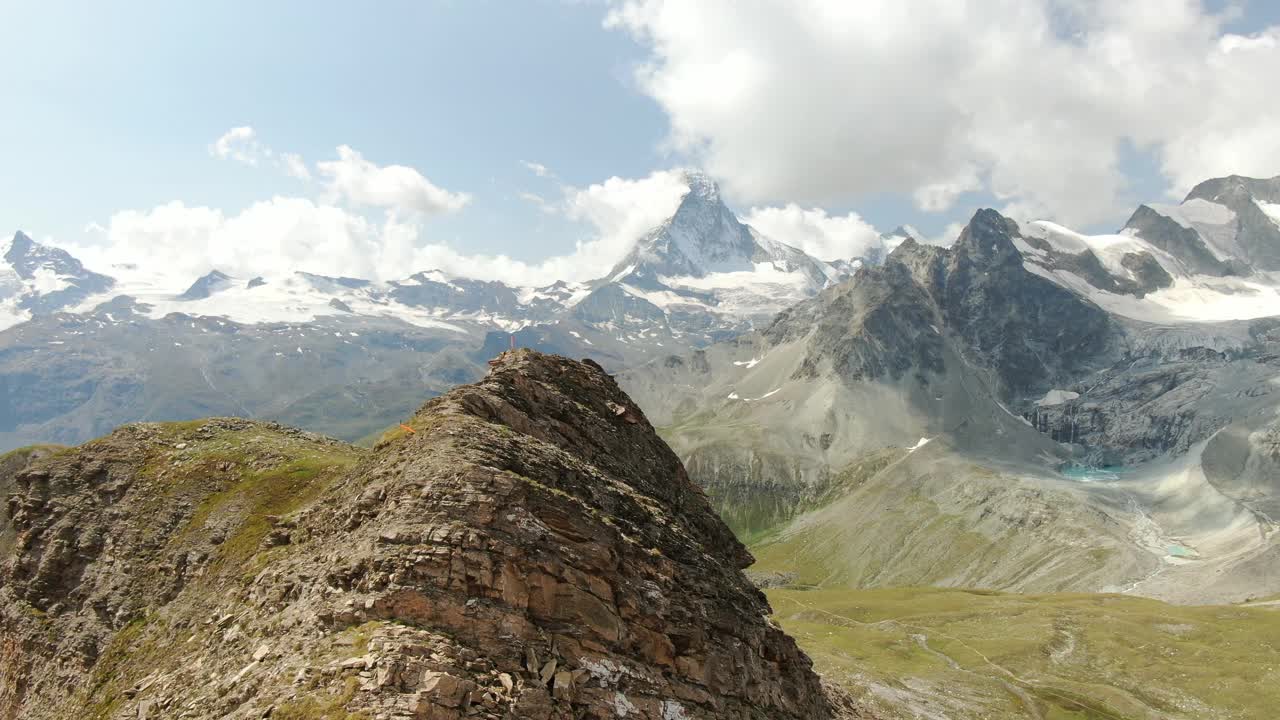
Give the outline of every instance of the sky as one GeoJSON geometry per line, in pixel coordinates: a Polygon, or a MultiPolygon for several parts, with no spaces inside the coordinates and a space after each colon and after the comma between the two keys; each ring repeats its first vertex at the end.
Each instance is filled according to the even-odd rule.
{"type": "Polygon", "coordinates": [[[702,169],[718,181],[731,208],[765,233],[826,259],[855,256],[875,243],[878,233],[905,223],[932,241],[948,242],[978,207],[994,207],[1018,219],[1051,219],[1088,231],[1115,231],[1139,202],[1175,200],[1201,179],[1230,174],[1280,175],[1280,94],[1271,92],[1280,63],[1280,3],[1173,0],[985,0],[900,0],[500,1],[337,2],[103,3],[0,1],[0,162],[0,225],[71,249],[93,266],[138,262],[192,278],[212,268],[247,276],[297,270],[390,279],[428,268],[521,284],[599,277],[648,228],[670,215],[683,190],[682,169],[702,169]]]}

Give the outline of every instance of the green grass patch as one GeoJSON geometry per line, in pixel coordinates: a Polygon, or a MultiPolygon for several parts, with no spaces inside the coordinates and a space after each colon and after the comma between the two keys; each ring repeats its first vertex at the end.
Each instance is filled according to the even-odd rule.
{"type": "MultiPolygon", "coordinates": [[[[875,682],[907,695],[967,698],[952,711],[956,718],[1023,718],[1039,716],[1059,720],[1146,720],[1150,718],[1265,718],[1280,702],[1280,611],[1229,606],[1186,607],[1130,596],[1087,594],[1026,595],[933,588],[779,590],[767,590],[777,620],[813,658],[819,671],[856,692],[875,682]],[[1024,707],[1028,698],[1037,706],[1034,712],[1024,707]]],[[[877,708],[885,718],[899,717],[892,706],[877,708]]]]}
{"type": "Polygon", "coordinates": [[[311,455],[294,459],[270,470],[250,474],[231,487],[209,496],[197,507],[182,535],[204,531],[213,518],[230,514],[240,519],[217,549],[217,557],[212,566],[212,570],[235,569],[244,570],[250,559],[259,551],[262,541],[273,526],[268,517],[285,515],[310,503],[326,488],[328,483],[357,460],[355,455],[337,453],[333,455],[311,455]]]}
{"type": "Polygon", "coordinates": [[[112,640],[103,651],[94,665],[87,690],[89,697],[100,697],[98,701],[88,706],[89,718],[99,720],[112,717],[123,699],[123,690],[130,685],[130,671],[134,668],[146,667],[145,663],[158,660],[154,645],[142,642],[143,635],[149,623],[145,617],[134,620],[116,633],[112,640]]]}
{"type": "Polygon", "coordinates": [[[360,682],[355,678],[348,678],[341,691],[326,697],[309,697],[297,699],[280,706],[271,714],[272,720],[367,720],[370,716],[365,712],[356,713],[347,712],[345,706],[354,698],[360,682]]]}

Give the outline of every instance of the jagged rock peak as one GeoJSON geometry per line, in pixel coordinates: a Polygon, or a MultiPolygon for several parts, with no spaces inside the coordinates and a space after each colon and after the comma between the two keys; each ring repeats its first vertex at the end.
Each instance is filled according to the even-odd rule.
{"type": "Polygon", "coordinates": [[[218,419],[171,425],[135,425],[0,477],[0,489],[12,489],[11,518],[0,514],[0,633],[20,651],[0,653],[0,716],[40,719],[83,717],[88,708],[112,708],[110,717],[369,717],[411,719],[741,718],[745,719],[859,717],[842,702],[838,711],[793,641],[768,621],[768,602],[739,569],[751,561],[638,409],[600,367],[521,349],[499,355],[485,379],[432,400],[368,451],[265,423],[218,419]]]}
{"type": "MultiPolygon", "coordinates": [[[[549,443],[627,482],[632,489],[654,499],[679,522],[678,528],[700,547],[741,568],[753,562],[749,553],[710,511],[701,489],[690,481],[678,459],[610,375],[592,361],[576,362],[526,348],[503,353],[492,361],[489,373],[479,382],[456,389],[426,404],[419,415],[426,418],[444,414],[460,413],[505,426],[543,442],[549,443]]],[[[672,547],[671,552],[684,552],[687,547],[672,547]]]]}
{"type": "Polygon", "coordinates": [[[1010,256],[1021,258],[1011,239],[1020,233],[1016,222],[989,208],[984,208],[978,210],[958,236],[954,248],[959,255],[971,255],[989,260],[1004,259],[1010,256]]]}
{"type": "Polygon", "coordinates": [[[14,233],[14,235],[6,247],[6,257],[10,252],[17,256],[24,255],[36,244],[30,237],[20,230],[14,233]]]}
{"type": "Polygon", "coordinates": [[[11,264],[21,277],[30,279],[37,268],[42,267],[62,275],[91,277],[103,281],[110,280],[102,276],[86,271],[80,262],[64,250],[39,243],[21,231],[17,231],[11,241],[7,244],[8,248],[3,256],[4,260],[11,264]]]}

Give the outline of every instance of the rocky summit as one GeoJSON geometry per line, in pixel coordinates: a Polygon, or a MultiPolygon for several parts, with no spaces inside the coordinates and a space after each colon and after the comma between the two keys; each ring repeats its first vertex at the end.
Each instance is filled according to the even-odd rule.
{"type": "Polygon", "coordinates": [[[127,426],[75,449],[42,449],[0,462],[0,488],[8,495],[0,520],[0,718],[548,718],[822,718],[867,716],[823,688],[806,655],[770,620],[767,600],[741,573],[751,560],[644,416],[610,376],[595,365],[518,349],[496,358],[485,379],[435,398],[367,450],[269,423],[227,419],[127,426]]]}

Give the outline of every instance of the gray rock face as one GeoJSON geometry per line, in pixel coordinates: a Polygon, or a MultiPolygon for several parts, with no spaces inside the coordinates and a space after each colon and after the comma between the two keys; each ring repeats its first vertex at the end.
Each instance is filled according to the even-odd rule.
{"type": "Polygon", "coordinates": [[[981,361],[997,370],[1008,393],[1025,393],[1065,375],[1076,373],[1096,362],[1098,357],[1107,352],[1118,332],[1106,312],[1066,290],[1026,270],[1012,240],[1017,231],[1015,224],[991,210],[980,210],[961,234],[948,259],[942,303],[949,325],[963,337],[981,361]]]}
{"type": "Polygon", "coordinates": [[[1041,431],[1058,442],[1076,447],[1083,463],[1096,466],[1130,465],[1182,454],[1227,426],[1270,414],[1275,405],[1271,380],[1280,374],[1280,338],[1274,319],[1229,324],[1212,328],[1172,328],[1132,324],[1127,327],[1124,353],[1117,362],[1103,371],[1060,386],[1076,397],[1029,404],[1025,416],[1041,431]]]}
{"type": "Polygon", "coordinates": [[[944,331],[960,338],[965,356],[996,371],[1002,382],[1003,394],[1016,396],[1090,366],[1111,347],[1119,332],[1105,312],[1057,285],[1027,271],[1013,242],[1017,226],[991,209],[978,212],[951,249],[920,245],[908,238],[889,257],[883,267],[862,269],[854,278],[780,314],[762,335],[775,345],[806,337],[807,353],[801,371],[804,377],[815,378],[828,363],[846,382],[899,378],[910,372],[941,372],[944,331]]]}
{"type": "MultiPolygon", "coordinates": [[[[766,330],[713,346],[700,356],[711,372],[697,373],[692,356],[671,357],[621,376],[649,413],[670,425],[667,437],[734,527],[747,534],[763,532],[823,498],[840,472],[858,457],[888,446],[909,447],[923,438],[977,462],[1015,466],[1023,472],[1049,474],[1066,462],[1096,466],[1130,465],[1179,457],[1212,438],[1224,448],[1217,463],[1222,484],[1241,496],[1272,492],[1258,489],[1267,472],[1263,420],[1275,418],[1274,379],[1280,375],[1277,321],[1263,320],[1217,324],[1153,325],[1112,316],[1084,296],[1033,271],[1020,248],[1031,246],[1039,266],[1075,262],[1075,273],[1096,285],[1118,282],[1091,252],[1044,258],[1051,246],[1022,235],[1015,224],[992,211],[979,211],[951,249],[903,241],[881,267],[863,268],[851,279],[785,311],[766,330]],[[1254,434],[1245,451],[1214,434],[1237,425],[1254,434]]],[[[1132,253],[1121,261],[1135,273],[1128,290],[1137,297],[1171,280],[1149,254],[1132,253]]],[[[1145,566],[1126,562],[1118,577],[1145,566]]],[[[1098,516],[1091,510],[1079,513],[1081,523],[1098,516]]]]}
{"type": "Polygon", "coordinates": [[[1236,218],[1235,231],[1236,243],[1242,255],[1254,268],[1262,270],[1280,270],[1280,229],[1273,218],[1262,211],[1258,203],[1280,203],[1280,176],[1268,179],[1259,179],[1236,176],[1207,180],[1198,185],[1188,194],[1187,199],[1201,199],[1222,204],[1234,211],[1236,218]]]}
{"type": "Polygon", "coordinates": [[[1126,252],[1121,259],[1122,266],[1132,273],[1133,277],[1119,277],[1109,272],[1090,249],[1075,254],[1061,251],[1045,240],[1033,237],[1024,237],[1024,241],[1042,254],[1035,262],[1043,267],[1067,271],[1082,278],[1094,287],[1105,292],[1132,295],[1140,299],[1148,293],[1173,285],[1173,278],[1149,252],[1126,252]]]}
{"type": "Polygon", "coordinates": [[[1207,479],[1222,492],[1260,515],[1273,521],[1280,517],[1280,421],[1260,419],[1253,422],[1245,421],[1235,422],[1216,433],[1206,445],[1203,456],[1203,464],[1207,479]]]}
{"type": "Polygon", "coordinates": [[[796,376],[803,379],[815,379],[830,369],[846,382],[852,383],[888,377],[895,380],[912,370],[941,371],[942,338],[935,329],[943,320],[931,298],[913,279],[908,268],[891,257],[884,267],[861,270],[856,280],[830,289],[814,300],[784,311],[762,334],[770,343],[779,344],[797,341],[805,343],[805,355],[796,376]]]}
{"type": "Polygon", "coordinates": [[[1241,274],[1244,270],[1241,264],[1221,261],[1211,252],[1202,238],[1193,228],[1184,226],[1146,205],[1141,205],[1126,223],[1125,228],[1133,231],[1157,247],[1182,261],[1190,272],[1213,276],[1220,276],[1241,274]]]}

